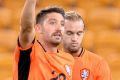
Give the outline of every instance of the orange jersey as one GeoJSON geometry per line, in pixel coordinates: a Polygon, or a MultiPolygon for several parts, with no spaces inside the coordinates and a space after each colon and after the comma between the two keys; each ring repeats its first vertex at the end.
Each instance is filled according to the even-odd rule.
{"type": "Polygon", "coordinates": [[[13,76],[13,80],[58,80],[59,77],[60,79],[61,80],[71,80],[72,78],[72,68],[74,61],[74,59],[70,54],[62,52],[62,51],[57,52],[59,53],[46,52],[44,48],[42,47],[40,43],[36,41],[31,47],[27,49],[23,49],[18,46],[16,47],[15,54],[14,67],[13,76]]]}
{"type": "Polygon", "coordinates": [[[73,70],[73,79],[71,80],[111,80],[111,77],[110,70],[107,63],[99,56],[84,49],[83,50],[80,57],[75,57],[75,62],[73,70]]]}

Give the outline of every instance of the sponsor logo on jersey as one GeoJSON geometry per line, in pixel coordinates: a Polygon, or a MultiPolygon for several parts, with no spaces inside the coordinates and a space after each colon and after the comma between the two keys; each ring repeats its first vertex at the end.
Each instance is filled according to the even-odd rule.
{"type": "Polygon", "coordinates": [[[82,79],[83,80],[88,80],[90,74],[90,70],[85,68],[80,71],[80,75],[82,79]]]}
{"type": "Polygon", "coordinates": [[[66,71],[69,76],[71,76],[71,70],[70,66],[66,64],[65,67],[66,71]]]}

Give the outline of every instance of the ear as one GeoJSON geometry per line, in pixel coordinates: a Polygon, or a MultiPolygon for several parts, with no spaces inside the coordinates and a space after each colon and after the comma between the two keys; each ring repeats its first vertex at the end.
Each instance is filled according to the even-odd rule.
{"type": "Polygon", "coordinates": [[[36,24],[35,27],[35,31],[38,33],[42,33],[42,29],[40,28],[43,27],[39,24],[36,24]]]}

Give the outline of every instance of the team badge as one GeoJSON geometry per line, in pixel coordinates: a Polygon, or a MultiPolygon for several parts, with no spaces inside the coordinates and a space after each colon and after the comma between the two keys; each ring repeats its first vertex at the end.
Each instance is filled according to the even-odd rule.
{"type": "Polygon", "coordinates": [[[82,69],[81,72],[80,77],[81,75],[82,80],[88,80],[89,74],[90,76],[90,71],[87,69],[82,69]]]}
{"type": "Polygon", "coordinates": [[[69,76],[71,76],[71,71],[70,66],[66,64],[65,67],[66,71],[69,76]]]}

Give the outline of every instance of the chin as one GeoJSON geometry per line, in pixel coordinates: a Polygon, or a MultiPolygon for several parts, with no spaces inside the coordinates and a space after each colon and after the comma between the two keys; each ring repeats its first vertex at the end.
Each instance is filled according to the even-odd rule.
{"type": "Polygon", "coordinates": [[[74,53],[78,52],[78,50],[72,50],[69,52],[74,53]]]}
{"type": "Polygon", "coordinates": [[[61,39],[52,39],[50,40],[51,44],[54,44],[52,45],[57,46],[61,43],[61,39]]]}
{"type": "Polygon", "coordinates": [[[60,43],[53,43],[54,46],[58,46],[60,43]]]}
{"type": "Polygon", "coordinates": [[[74,48],[70,48],[69,51],[73,53],[79,52],[77,51],[80,49],[76,48],[72,49],[74,48]]]}
{"type": "Polygon", "coordinates": [[[57,44],[61,43],[61,39],[59,40],[53,40],[52,42],[57,44]]]}
{"type": "Polygon", "coordinates": [[[53,42],[52,43],[52,44],[57,46],[58,45],[62,42],[60,41],[55,41],[53,42]]]}

